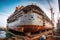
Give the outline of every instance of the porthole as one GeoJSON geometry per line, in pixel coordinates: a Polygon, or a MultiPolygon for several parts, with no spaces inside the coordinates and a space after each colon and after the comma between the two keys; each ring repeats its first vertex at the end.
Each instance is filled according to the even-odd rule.
{"type": "Polygon", "coordinates": [[[31,18],[33,18],[32,15],[31,18]]]}

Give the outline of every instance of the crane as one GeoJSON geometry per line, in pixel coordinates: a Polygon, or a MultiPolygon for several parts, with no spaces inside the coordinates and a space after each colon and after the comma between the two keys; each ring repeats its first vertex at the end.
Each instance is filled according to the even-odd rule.
{"type": "Polygon", "coordinates": [[[55,22],[54,18],[54,14],[53,10],[52,5],[51,5],[49,0],[47,0],[50,7],[51,17],[51,21],[53,24],[53,26],[52,33],[53,31],[52,36],[54,32],[54,30],[55,23],[53,22],[55,22]]]}
{"type": "Polygon", "coordinates": [[[48,1],[48,3],[50,7],[51,17],[51,19],[54,26],[54,14],[53,9],[51,5],[49,0],[48,1]]]}
{"type": "Polygon", "coordinates": [[[53,9],[51,5],[49,0],[47,0],[50,7],[51,16],[51,20],[53,24],[54,27],[54,14],[53,9]]]}

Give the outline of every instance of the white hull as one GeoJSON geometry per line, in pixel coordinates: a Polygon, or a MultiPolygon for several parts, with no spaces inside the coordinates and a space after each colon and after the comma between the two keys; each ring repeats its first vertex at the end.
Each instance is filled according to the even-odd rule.
{"type": "Polygon", "coordinates": [[[26,14],[22,15],[24,16],[17,18],[19,19],[13,22],[9,23],[8,22],[8,27],[11,28],[17,27],[19,25],[38,25],[42,26],[43,24],[42,16],[39,15],[35,13],[30,13],[26,14]],[[37,18],[40,17],[42,19],[37,18]]]}

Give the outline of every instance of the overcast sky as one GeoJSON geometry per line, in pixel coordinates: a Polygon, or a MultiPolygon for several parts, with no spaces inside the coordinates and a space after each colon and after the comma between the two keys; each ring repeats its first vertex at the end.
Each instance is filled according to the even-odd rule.
{"type": "MultiPolygon", "coordinates": [[[[51,20],[51,18],[50,7],[47,0],[0,0],[0,26],[6,26],[7,22],[8,15],[9,17],[15,10],[16,6],[23,6],[21,5],[25,6],[33,3],[34,4],[35,4],[41,8],[46,14],[51,20]]],[[[53,10],[55,14],[54,16],[56,17],[54,17],[56,22],[58,21],[56,21],[57,17],[58,13],[59,13],[58,0],[50,0],[50,2],[53,8],[53,10]]]]}

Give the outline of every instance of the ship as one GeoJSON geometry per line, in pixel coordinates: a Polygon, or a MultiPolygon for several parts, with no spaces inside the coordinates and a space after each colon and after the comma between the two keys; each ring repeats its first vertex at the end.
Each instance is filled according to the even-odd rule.
{"type": "Polygon", "coordinates": [[[51,30],[53,28],[53,24],[51,20],[50,20],[46,14],[39,6],[35,5],[31,5],[33,4],[29,5],[28,5],[24,7],[24,6],[19,7],[21,6],[17,6],[13,14],[8,17],[7,22],[7,26],[8,30],[12,30],[20,32],[35,32],[43,30],[51,30]]]}

